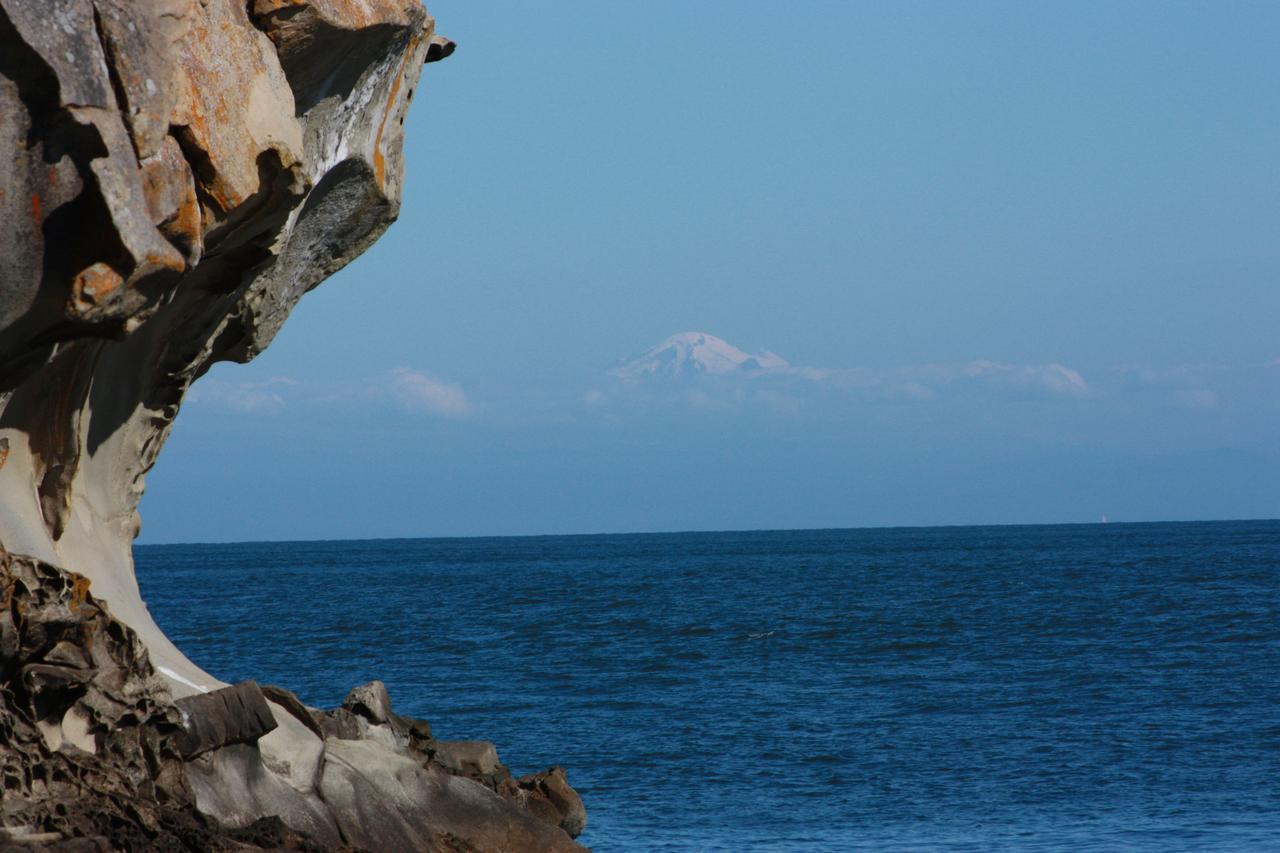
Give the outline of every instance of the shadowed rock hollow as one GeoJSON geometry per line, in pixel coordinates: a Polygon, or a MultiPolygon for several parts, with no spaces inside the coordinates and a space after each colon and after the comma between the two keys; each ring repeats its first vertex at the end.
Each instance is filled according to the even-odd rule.
{"type": "Polygon", "coordinates": [[[143,485],[190,385],[217,360],[247,361],[266,347],[301,296],[367,248],[397,217],[401,190],[403,121],[424,63],[447,57],[454,47],[415,0],[0,0],[0,250],[0,838],[0,846],[50,844],[71,849],[242,849],[248,847],[487,850],[570,850],[586,819],[581,803],[558,768],[516,780],[485,742],[437,742],[426,723],[396,715],[380,682],[355,689],[342,708],[326,712],[306,707],[284,688],[222,684],[187,659],[156,627],[138,593],[131,553],[143,485]]]}

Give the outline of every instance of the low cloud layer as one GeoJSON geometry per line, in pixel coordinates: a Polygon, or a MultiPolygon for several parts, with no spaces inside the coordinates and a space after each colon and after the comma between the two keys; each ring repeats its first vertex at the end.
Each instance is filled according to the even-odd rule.
{"type": "Polygon", "coordinates": [[[462,417],[472,413],[473,407],[465,392],[459,385],[443,381],[430,375],[401,366],[390,372],[390,390],[395,399],[404,407],[410,410],[450,417],[462,417]]]}
{"type": "Polygon", "coordinates": [[[203,378],[193,386],[186,399],[190,404],[228,409],[243,413],[271,413],[283,410],[286,406],[286,396],[289,390],[299,385],[298,381],[289,377],[273,377],[265,381],[232,383],[214,378],[203,378]]]}
{"type": "Polygon", "coordinates": [[[1057,406],[1060,413],[1108,411],[1123,418],[1179,410],[1197,417],[1214,412],[1280,411],[1280,405],[1265,403],[1280,394],[1280,361],[1241,366],[1203,365],[1156,368],[1130,365],[1096,368],[1089,374],[1062,363],[1016,363],[988,359],[891,367],[839,368],[793,365],[770,353],[753,355],[701,334],[693,345],[686,334],[675,337],[619,368],[599,374],[595,385],[523,386],[513,395],[512,388],[490,383],[478,392],[430,372],[401,365],[364,381],[301,382],[285,375],[251,382],[229,382],[216,372],[197,382],[188,399],[195,406],[269,418],[292,410],[378,408],[448,421],[481,417],[495,425],[583,418],[613,422],[644,417],[646,411],[726,413],[766,412],[785,417],[863,418],[873,411],[917,411],[921,414],[980,410],[1012,415],[1026,403],[1057,406]],[[702,364],[703,349],[710,351],[710,363],[702,364]]]}
{"type": "Polygon", "coordinates": [[[760,375],[787,375],[846,391],[862,391],[899,399],[931,400],[936,398],[945,390],[966,388],[997,393],[1081,397],[1090,393],[1090,385],[1078,371],[1057,363],[1039,365],[1015,364],[985,360],[976,360],[964,363],[922,365],[877,369],[863,368],[841,369],[802,367],[790,367],[780,373],[760,375]]]}
{"type": "Polygon", "coordinates": [[[211,376],[202,378],[194,385],[186,400],[194,405],[249,415],[275,415],[288,410],[353,406],[384,406],[427,415],[457,418],[471,415],[475,408],[462,386],[407,367],[398,367],[371,381],[352,383],[306,383],[282,376],[259,382],[230,382],[211,376]]]}
{"type": "MultiPolygon", "coordinates": [[[[842,368],[794,365],[770,353],[768,363],[708,334],[683,332],[609,372],[609,380],[582,397],[587,408],[594,411],[635,412],[658,409],[732,413],[769,412],[780,415],[862,419],[874,411],[914,409],[924,416],[946,410],[948,416],[983,410],[996,420],[1010,423],[1025,415],[1024,403],[1055,407],[1056,417],[1107,418],[1116,423],[1146,424],[1134,429],[1149,436],[1168,434],[1169,418],[1184,418],[1204,435],[1212,432],[1214,423],[1232,423],[1236,434],[1243,434],[1243,423],[1263,424],[1280,413],[1280,359],[1245,365],[1209,364],[1164,366],[1128,365],[1094,368],[1089,374],[1062,363],[1015,363],[988,359],[891,367],[842,368]],[[702,359],[702,349],[711,349],[713,358],[702,359]]],[[[1250,435],[1266,434],[1266,427],[1258,426],[1250,435]]]]}
{"type": "Polygon", "coordinates": [[[1161,369],[1134,365],[1119,365],[1112,368],[1107,379],[1115,393],[1181,408],[1197,410],[1215,410],[1236,403],[1251,402],[1264,405],[1275,400],[1280,389],[1280,359],[1265,363],[1240,366],[1217,364],[1187,365],[1161,369]]]}

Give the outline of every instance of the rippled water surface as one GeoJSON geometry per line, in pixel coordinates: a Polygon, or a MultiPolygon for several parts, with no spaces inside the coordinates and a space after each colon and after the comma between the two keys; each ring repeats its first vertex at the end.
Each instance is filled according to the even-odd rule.
{"type": "Polygon", "coordinates": [[[398,711],[430,720],[438,737],[491,739],[517,775],[561,762],[589,808],[585,842],[596,850],[1095,849],[1280,849],[1280,522],[862,530],[146,546],[136,549],[141,588],[159,624],[190,657],[220,678],[282,684],[315,706],[337,706],[349,688],[375,677],[386,681],[398,711]]]}

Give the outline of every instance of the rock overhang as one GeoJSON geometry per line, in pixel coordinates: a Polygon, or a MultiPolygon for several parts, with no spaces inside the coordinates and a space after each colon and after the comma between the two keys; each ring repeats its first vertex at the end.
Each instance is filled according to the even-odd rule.
{"type": "MultiPolygon", "coordinates": [[[[0,0],[0,142],[11,154],[0,165],[0,266],[0,550],[54,573],[73,571],[147,654],[144,679],[159,701],[210,695],[226,686],[187,659],[154,623],[139,593],[130,553],[143,486],[191,384],[218,360],[247,361],[267,346],[301,296],[363,252],[397,218],[403,182],[403,123],[425,63],[445,58],[455,49],[417,0],[0,0]]],[[[297,699],[253,687],[192,704],[193,709],[232,700],[252,710],[246,721],[191,735],[183,764],[201,810],[227,825],[244,826],[271,815],[327,844],[368,829],[324,795],[326,755],[347,775],[339,785],[383,786],[377,760],[418,766],[420,792],[461,832],[469,818],[458,802],[479,802],[549,849],[574,849],[565,833],[545,835],[548,818],[530,824],[501,810],[519,800],[525,818],[563,786],[555,773],[522,787],[491,772],[478,782],[428,756],[429,726],[397,739],[393,716],[381,724],[357,715],[345,725],[360,734],[349,742],[299,715],[297,699]],[[497,805],[465,787],[474,784],[499,796],[497,805]]],[[[427,844],[433,831],[425,806],[407,811],[385,790],[381,806],[388,826],[421,821],[416,838],[427,844]]],[[[67,742],[83,736],[71,714],[67,742]]]]}

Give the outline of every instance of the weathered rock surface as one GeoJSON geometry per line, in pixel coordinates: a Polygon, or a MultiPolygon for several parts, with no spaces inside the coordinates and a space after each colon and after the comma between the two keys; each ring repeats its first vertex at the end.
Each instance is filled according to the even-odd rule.
{"type": "Polygon", "coordinates": [[[586,814],[558,768],[515,781],[489,747],[436,742],[426,723],[395,715],[384,686],[365,685],[333,712],[307,708],[284,688],[223,685],[186,658],[155,625],[139,595],[130,552],[143,485],[190,385],[218,360],[247,361],[267,346],[301,295],[365,250],[396,219],[401,193],[403,120],[424,64],[453,52],[417,0],[0,0],[0,343],[0,785],[0,847],[52,843],[68,849],[242,849],[246,847],[489,850],[569,850],[586,814]]]}
{"type": "Polygon", "coordinates": [[[90,850],[148,849],[237,850],[253,847],[321,849],[276,818],[257,819],[237,828],[222,827],[197,811],[178,742],[184,735],[183,713],[173,702],[166,682],[155,673],[138,635],[110,615],[90,593],[87,579],[36,560],[0,552],[0,749],[0,849],[21,849],[38,844],[43,849],[90,850]]]}

